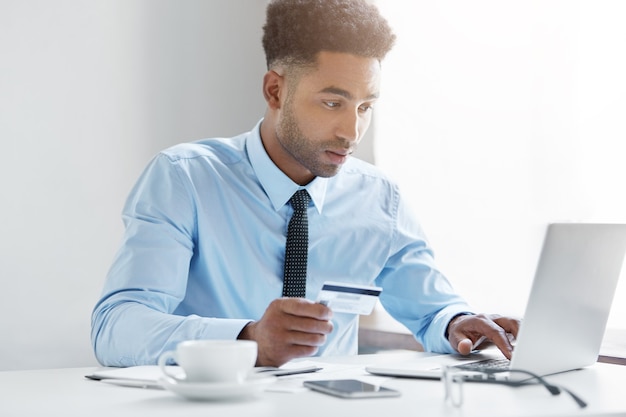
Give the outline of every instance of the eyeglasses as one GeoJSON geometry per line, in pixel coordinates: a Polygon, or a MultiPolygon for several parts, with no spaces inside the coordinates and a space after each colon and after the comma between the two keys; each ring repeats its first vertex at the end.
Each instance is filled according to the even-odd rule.
{"type": "Polygon", "coordinates": [[[442,379],[444,384],[445,394],[445,400],[449,402],[456,407],[462,406],[463,402],[463,382],[486,383],[504,385],[512,387],[518,387],[537,384],[543,385],[552,395],[558,395],[563,391],[567,392],[573,399],[577,403],[580,408],[585,408],[587,403],[567,388],[549,383],[545,379],[538,375],[528,371],[516,369],[466,371],[454,366],[444,366],[442,379]],[[498,379],[495,374],[505,372],[523,374],[530,377],[522,380],[518,380],[498,379]]]}

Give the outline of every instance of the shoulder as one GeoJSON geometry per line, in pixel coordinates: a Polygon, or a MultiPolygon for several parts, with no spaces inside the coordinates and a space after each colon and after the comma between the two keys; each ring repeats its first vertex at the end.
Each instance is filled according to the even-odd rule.
{"type": "Polygon", "coordinates": [[[329,182],[329,189],[333,197],[343,199],[346,193],[350,195],[352,201],[358,201],[360,205],[366,205],[372,209],[379,206],[380,210],[393,216],[397,214],[398,206],[402,199],[398,184],[379,168],[365,161],[355,158],[350,158],[342,168],[336,177],[329,182]]]}
{"type": "Polygon", "coordinates": [[[161,151],[160,155],[168,159],[173,163],[182,163],[186,162],[191,163],[198,160],[208,162],[212,161],[227,165],[239,163],[245,156],[245,143],[247,134],[243,134],[232,138],[209,138],[191,142],[178,144],[161,151]]]}
{"type": "Polygon", "coordinates": [[[396,182],[393,180],[379,168],[372,164],[360,159],[352,157],[346,163],[340,172],[344,180],[349,181],[361,182],[365,185],[370,185],[385,188],[397,193],[398,189],[396,182]]]}

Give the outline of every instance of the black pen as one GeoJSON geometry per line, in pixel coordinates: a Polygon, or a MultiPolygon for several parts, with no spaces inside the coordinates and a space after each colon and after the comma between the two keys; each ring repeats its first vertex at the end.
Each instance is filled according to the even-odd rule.
{"type": "Polygon", "coordinates": [[[277,377],[291,375],[316,372],[322,370],[323,368],[315,366],[310,366],[310,367],[283,369],[275,367],[259,367],[255,368],[254,372],[258,374],[267,374],[272,375],[277,377]]]}

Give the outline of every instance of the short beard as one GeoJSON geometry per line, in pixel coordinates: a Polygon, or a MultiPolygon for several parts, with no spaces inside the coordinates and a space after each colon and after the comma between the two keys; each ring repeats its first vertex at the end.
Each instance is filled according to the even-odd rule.
{"type": "MultiPolygon", "coordinates": [[[[283,112],[279,123],[276,130],[276,138],[281,147],[293,158],[301,165],[311,172],[315,177],[331,177],[337,174],[341,167],[333,164],[324,164],[318,158],[322,150],[327,148],[330,142],[336,146],[335,141],[324,142],[317,144],[314,143],[302,133],[297,122],[296,116],[293,111],[293,107],[291,94],[288,94],[283,106],[283,112]]],[[[343,142],[339,138],[337,141],[343,142]]]]}

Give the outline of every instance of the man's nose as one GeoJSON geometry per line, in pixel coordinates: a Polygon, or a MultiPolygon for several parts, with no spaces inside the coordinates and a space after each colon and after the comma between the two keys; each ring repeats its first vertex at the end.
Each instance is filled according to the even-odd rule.
{"type": "Polygon", "coordinates": [[[342,117],[341,122],[338,128],[337,135],[338,136],[346,140],[351,142],[355,142],[359,140],[360,136],[361,125],[362,121],[361,121],[357,111],[347,111],[342,117]]]}

